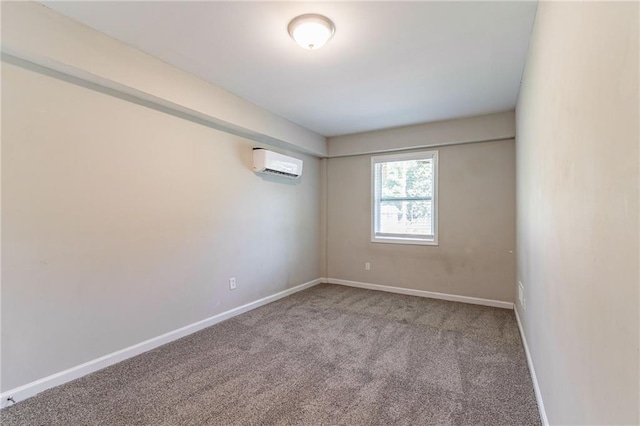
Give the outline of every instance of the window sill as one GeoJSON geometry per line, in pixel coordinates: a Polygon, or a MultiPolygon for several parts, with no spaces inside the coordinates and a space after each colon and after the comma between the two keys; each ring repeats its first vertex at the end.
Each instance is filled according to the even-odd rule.
{"type": "Polygon", "coordinates": [[[396,244],[413,245],[417,245],[438,246],[437,237],[431,240],[412,238],[383,237],[373,237],[371,240],[372,243],[381,243],[396,244]]]}

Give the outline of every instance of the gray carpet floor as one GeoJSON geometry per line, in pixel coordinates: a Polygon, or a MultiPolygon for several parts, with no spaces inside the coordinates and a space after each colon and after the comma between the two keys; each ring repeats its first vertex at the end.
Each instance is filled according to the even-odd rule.
{"type": "Polygon", "coordinates": [[[532,383],[513,311],[332,285],[319,285],[226,321],[146,353],[43,393],[0,411],[2,425],[383,425],[465,424],[470,425],[540,425],[532,383]]]}

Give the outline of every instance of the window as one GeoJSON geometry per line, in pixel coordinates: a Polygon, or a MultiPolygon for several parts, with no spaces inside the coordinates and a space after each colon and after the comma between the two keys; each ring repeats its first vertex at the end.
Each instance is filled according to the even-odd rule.
{"type": "Polygon", "coordinates": [[[437,245],[437,151],[424,151],[418,152],[379,156],[372,157],[372,189],[373,193],[372,214],[372,242],[433,245],[437,245]]]}

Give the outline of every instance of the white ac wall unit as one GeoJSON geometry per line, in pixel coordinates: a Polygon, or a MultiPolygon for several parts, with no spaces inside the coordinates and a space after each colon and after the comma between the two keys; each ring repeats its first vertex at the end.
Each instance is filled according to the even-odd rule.
{"type": "Polygon", "coordinates": [[[303,161],[299,159],[280,154],[269,150],[257,148],[253,150],[253,168],[255,172],[259,173],[275,175],[292,179],[297,179],[302,175],[303,161]]]}

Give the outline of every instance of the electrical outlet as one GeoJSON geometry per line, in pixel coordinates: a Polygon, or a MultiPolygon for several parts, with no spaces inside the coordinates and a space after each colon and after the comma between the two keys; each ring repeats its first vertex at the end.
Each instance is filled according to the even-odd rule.
{"type": "Polygon", "coordinates": [[[367,262],[365,264],[365,270],[368,271],[370,270],[370,264],[371,263],[367,262]]]}
{"type": "Polygon", "coordinates": [[[523,310],[526,310],[526,304],[524,294],[524,287],[522,283],[522,282],[519,281],[518,284],[518,299],[523,310]]]}
{"type": "Polygon", "coordinates": [[[232,290],[236,289],[236,279],[237,278],[233,277],[229,279],[229,286],[230,290],[232,290]]]}

